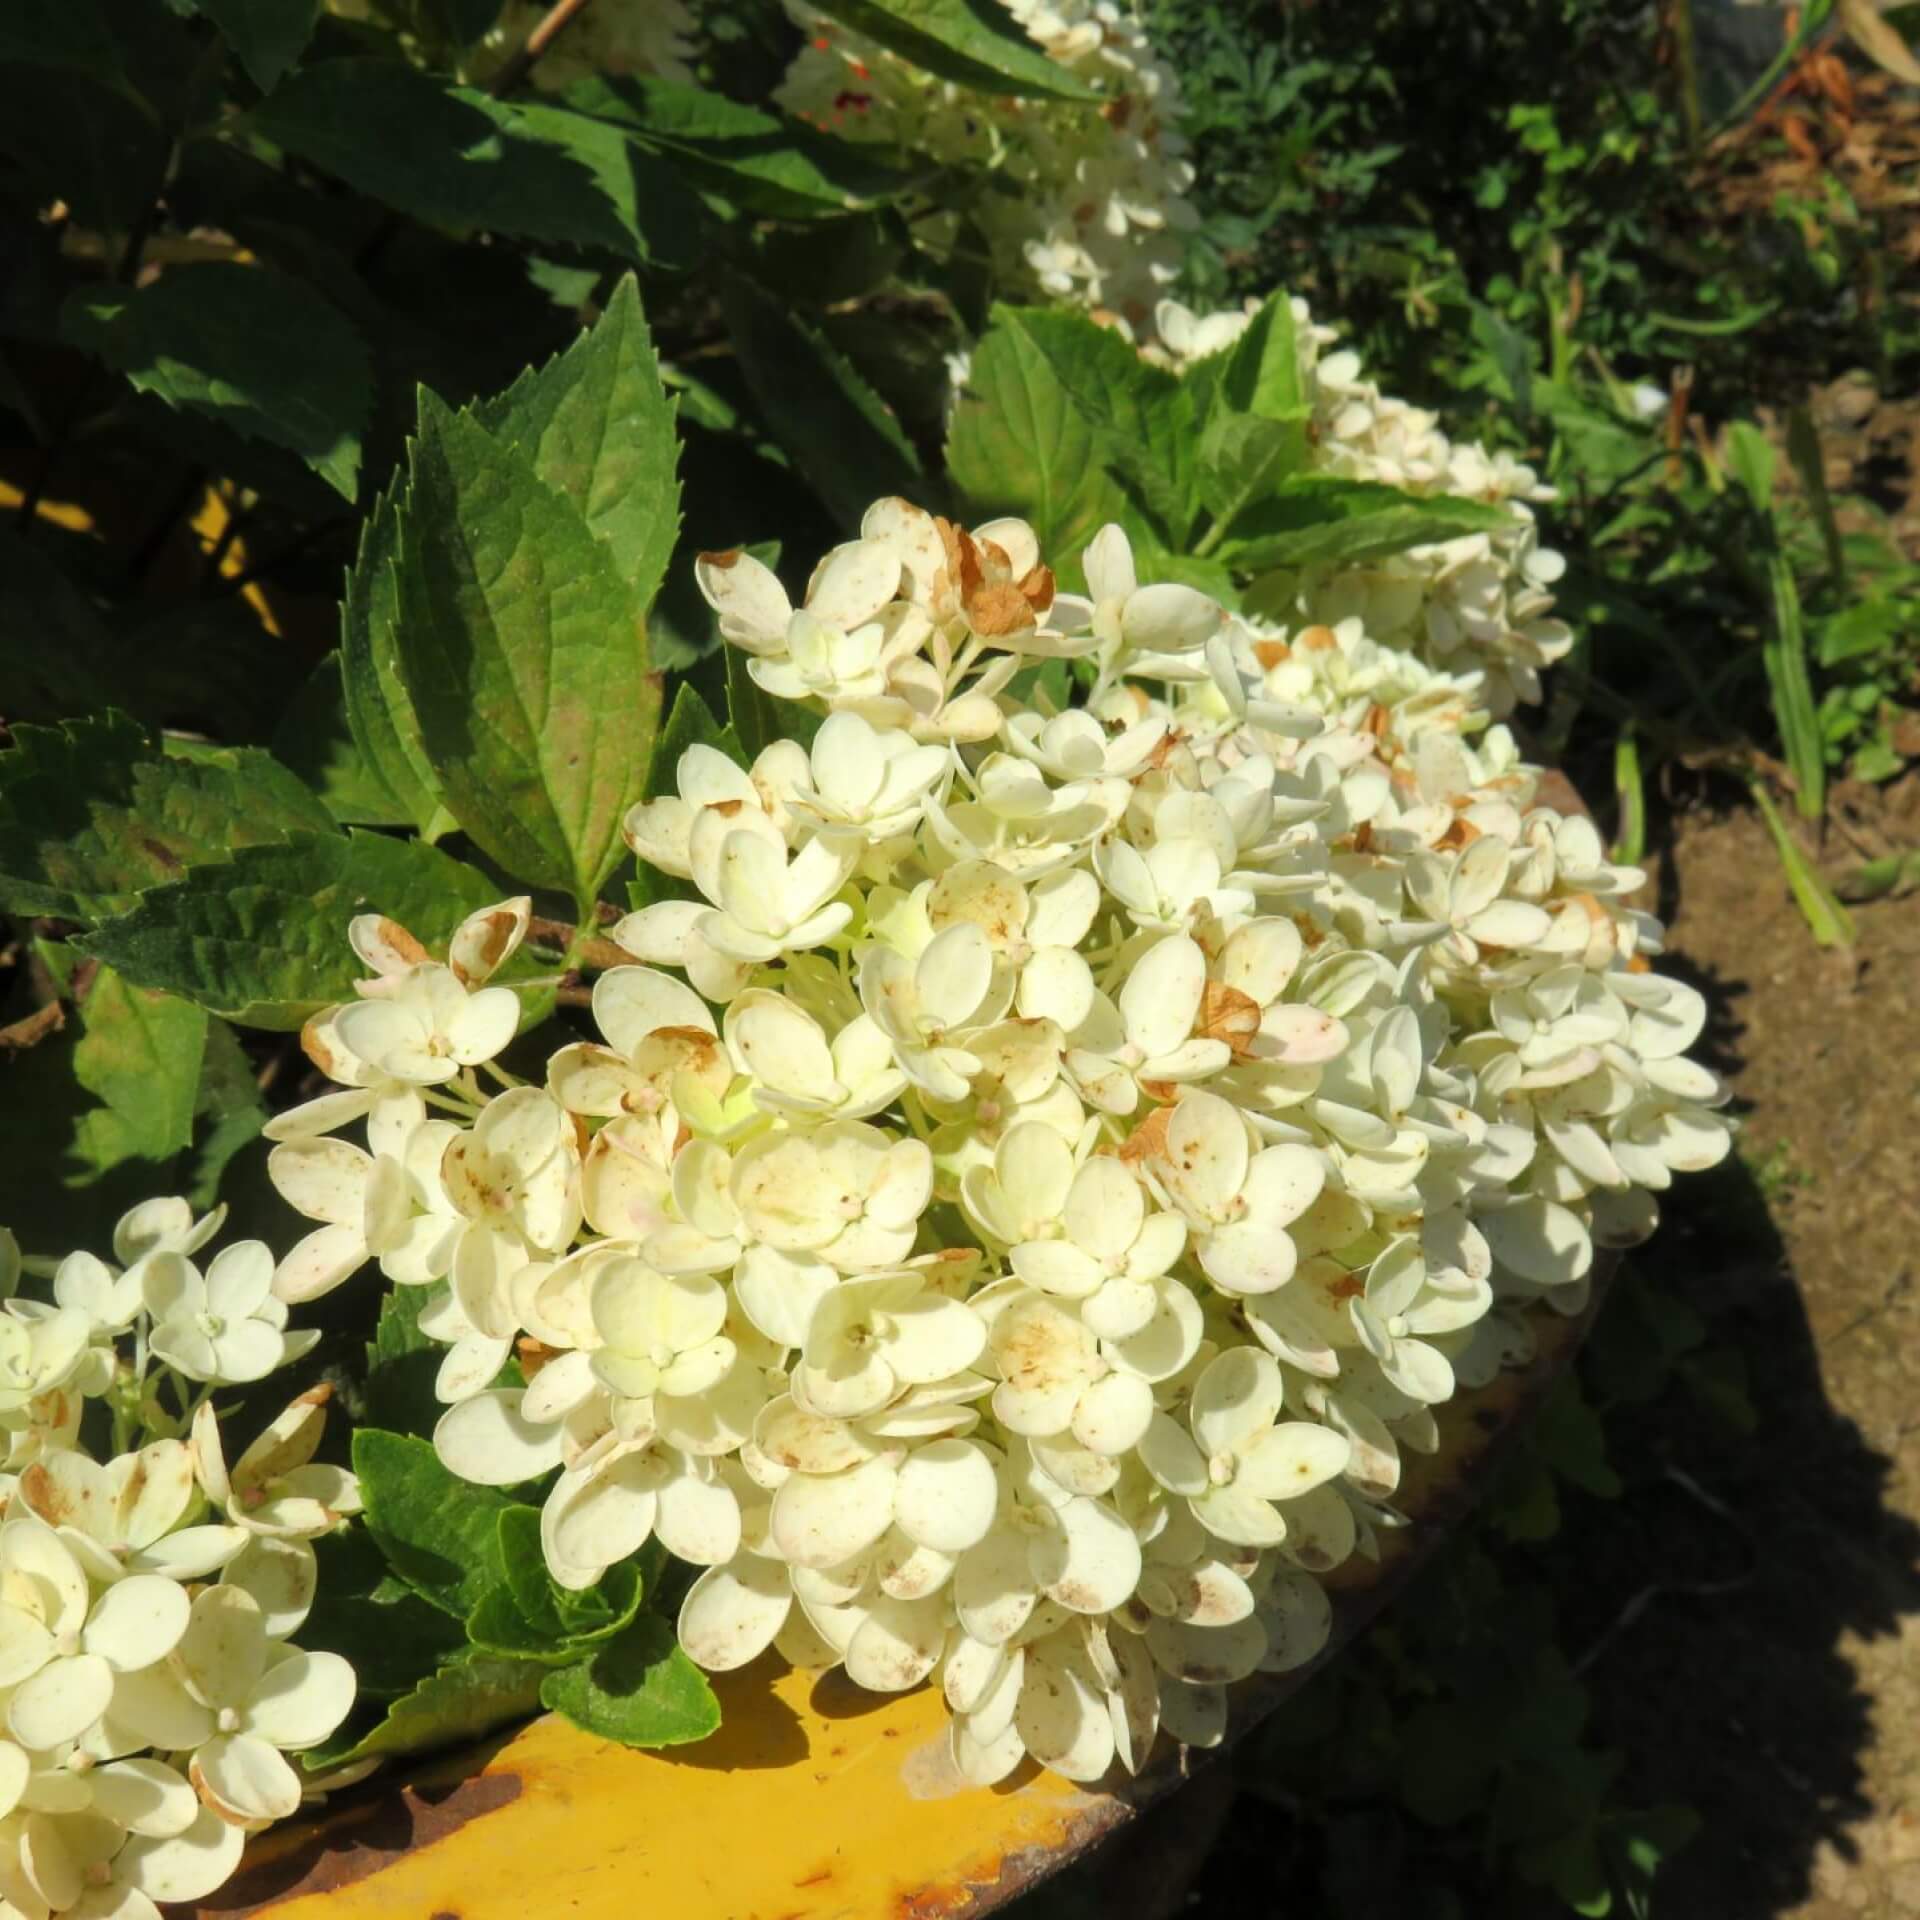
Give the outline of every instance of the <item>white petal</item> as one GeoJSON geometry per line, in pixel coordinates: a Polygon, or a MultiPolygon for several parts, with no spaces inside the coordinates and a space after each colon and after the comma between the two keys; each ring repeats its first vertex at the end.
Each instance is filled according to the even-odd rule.
{"type": "Polygon", "coordinates": [[[1036,1657],[1029,1659],[1014,1722],[1028,1754],[1067,1778],[1083,1782],[1098,1779],[1112,1762],[1114,1747],[1112,1723],[1103,1699],[1073,1670],[1036,1657]]]}
{"type": "Polygon", "coordinates": [[[88,1775],[93,1792],[93,1810],[131,1833],[164,1838],[188,1831],[200,1811],[191,1786],[177,1770],[149,1757],[119,1760],[96,1768],[88,1775]]]}
{"type": "Polygon", "coordinates": [[[1131,1530],[1107,1505],[1078,1497],[1055,1512],[1050,1528],[1036,1537],[1031,1548],[1032,1572],[1051,1598],[1074,1613],[1101,1614],[1121,1606],[1132,1594],[1141,1572],[1141,1550],[1131,1530]]]}
{"type": "Polygon", "coordinates": [[[710,1567],[689,1587],[678,1617],[678,1640],[690,1659],[708,1671],[729,1671],[748,1664],[773,1643],[791,1611],[792,1589],[786,1568],[778,1562],[743,1552],[727,1565],[710,1567]]]}
{"type": "Polygon", "coordinates": [[[12,1691],[7,1708],[7,1725],[13,1737],[29,1749],[46,1750],[80,1738],[106,1712],[114,1694],[114,1670],[104,1658],[91,1653],[52,1660],[12,1691]]]}
{"type": "Polygon", "coordinates": [[[773,1539],[783,1555],[797,1567],[828,1568],[851,1560],[878,1541],[892,1523],[897,1470],[891,1458],[880,1456],[840,1473],[823,1476],[794,1474],[774,1495],[770,1526],[773,1539]]]}
{"type": "Polygon", "coordinates": [[[203,1809],[184,1834],[158,1839],[135,1836],[114,1860],[115,1875],[158,1903],[199,1900],[222,1886],[238,1866],[247,1838],[241,1829],[227,1823],[210,1809],[203,1809]]]}
{"type": "Polygon", "coordinates": [[[294,1751],[315,1746],[330,1735],[352,1709],[357,1684],[351,1664],[333,1652],[297,1652],[267,1668],[241,1715],[245,1730],[280,1749],[294,1751]]]}
{"type": "Polygon", "coordinates": [[[1255,1671],[1265,1650],[1265,1632],[1255,1616],[1228,1625],[1204,1628],[1176,1620],[1155,1618],[1146,1629],[1147,1645],[1163,1671],[1191,1685],[1229,1684],[1255,1671]]]}
{"type": "Polygon", "coordinates": [[[96,1601],[81,1639],[83,1651],[103,1657],[117,1672],[146,1667],[166,1657],[179,1642],[187,1627],[191,1604],[179,1583],[157,1574],[135,1574],[114,1584],[96,1601]]]}
{"type": "Polygon", "coordinates": [[[300,1802],[300,1780],[290,1763],[266,1741],[247,1734],[220,1735],[200,1746],[190,1762],[190,1778],[204,1802],[230,1820],[252,1822],[279,1820],[297,1810],[300,1802]]]}
{"type": "Polygon", "coordinates": [[[883,1597],[873,1604],[848,1645],[845,1660],[848,1676],[858,1685],[877,1692],[904,1691],[922,1683],[937,1666],[947,1635],[942,1599],[904,1600],[883,1597]]]}
{"type": "Polygon", "coordinates": [[[1203,1456],[1231,1456],[1240,1454],[1260,1433],[1270,1428],[1284,1401],[1284,1387],[1278,1365],[1263,1350],[1243,1346],[1228,1349],[1210,1362],[1193,1389],[1190,1420],[1193,1432],[1203,1456]]]}
{"type": "Polygon", "coordinates": [[[901,1529],[917,1542],[945,1553],[960,1553],[984,1539],[992,1525],[998,1499],[998,1485],[992,1461],[980,1448],[964,1440],[947,1438],[917,1449],[900,1468],[895,1497],[894,1517],[901,1529]]]}

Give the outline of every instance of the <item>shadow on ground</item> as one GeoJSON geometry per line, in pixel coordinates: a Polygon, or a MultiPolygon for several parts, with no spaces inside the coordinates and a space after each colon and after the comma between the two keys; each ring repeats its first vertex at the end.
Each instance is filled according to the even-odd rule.
{"type": "MultiPolygon", "coordinates": [[[[1812,1233],[1794,1216],[1819,1134],[1853,1127],[1838,1088],[1848,1075],[1920,1074],[1920,1055],[1905,1059],[1905,990],[1888,1028],[1875,1029],[1872,1001],[1778,939],[1805,941],[1767,893],[1772,938],[1745,944],[1728,928],[1671,963],[1708,993],[1714,1017],[1702,1052],[1746,1093],[1751,1009],[1768,1012],[1767,1060],[1791,1042],[1817,1055],[1836,1086],[1798,1111],[1769,1085],[1738,1157],[1673,1194],[1660,1235],[1634,1256],[1580,1363],[1588,1398],[1607,1403],[1607,1454],[1623,1488],[1611,1499],[1561,1487],[1559,1531],[1531,1546],[1510,1540],[1512,1509],[1485,1517],[1329,1672],[1279,1710],[1312,1727],[1306,1758],[1263,1735],[1012,1910],[1022,1920],[1152,1920],[1182,1912],[1383,1920],[1567,1914],[1568,1906],[1514,1871],[1527,1839],[1483,1810],[1446,1829],[1414,1817],[1389,1766],[1355,1782],[1353,1717],[1392,1699],[1392,1721],[1366,1731],[1375,1746],[1445,1768],[1423,1687],[1452,1657],[1433,1625],[1481,1556],[1496,1563],[1518,1640],[1536,1629],[1543,1595],[1564,1667],[1485,1660],[1505,1622],[1463,1623],[1459,1656],[1479,1661],[1489,1724],[1537,1705],[1500,1696],[1502,1684],[1562,1699],[1568,1674],[1586,1694],[1585,1750],[1618,1756],[1605,1798],[1615,1808],[1690,1807],[1699,1830],[1657,1875],[1650,1912],[1701,1920],[1892,1910],[1886,1857],[1851,1874],[1860,1832],[1880,1832],[1889,1795],[1873,1703],[1859,1676],[1902,1672],[1901,1617],[1920,1615],[1920,1530],[1903,1510],[1897,1460],[1920,1412],[1891,1429],[1843,1367],[1849,1341],[1884,1339],[1895,1386],[1906,1379],[1898,1334],[1879,1324],[1900,1306],[1901,1270],[1876,1248],[1851,1272],[1843,1219],[1872,1198],[1843,1180],[1820,1196],[1834,1218],[1812,1233]],[[1671,1300],[1698,1316],[1700,1336],[1658,1396],[1636,1404],[1618,1374],[1645,1342],[1631,1316],[1671,1300]],[[1879,1447],[1829,1399],[1829,1379],[1869,1422],[1879,1447]],[[1804,1247],[1809,1273],[1796,1275],[1789,1246],[1804,1247]]],[[[1689,903],[1670,880],[1662,903],[1686,929],[1689,903]]],[[[1482,1765],[1471,1738],[1461,1740],[1456,1765],[1482,1765]]],[[[1747,876],[1771,872],[1741,845],[1747,876]]],[[[1912,1205],[1909,1178],[1893,1210],[1912,1205]]]]}

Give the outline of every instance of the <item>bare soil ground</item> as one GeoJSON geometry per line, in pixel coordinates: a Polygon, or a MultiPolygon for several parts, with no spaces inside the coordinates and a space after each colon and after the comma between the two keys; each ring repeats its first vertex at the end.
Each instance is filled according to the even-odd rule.
{"type": "MultiPolygon", "coordinates": [[[[1740,1169],[1680,1201],[1641,1264],[1710,1313],[1717,1334],[1745,1353],[1761,1423],[1745,1442],[1679,1423],[1659,1443],[1720,1504],[1744,1541],[1748,1574],[1724,1596],[1657,1600],[1616,1637],[1593,1671],[1608,1732],[1628,1753],[1635,1799],[1684,1799],[1705,1815],[1703,1832],[1662,1881],[1660,1909],[1700,1920],[1920,1915],[1920,1247],[1920,1173],[1911,1150],[1920,1121],[1920,896],[1861,909],[1853,952],[1821,954],[1791,907],[1760,821],[1745,812],[1683,819],[1656,872],[1675,962],[1713,997],[1715,1062],[1732,1075],[1743,1122],[1740,1169]]],[[[1912,845],[1920,782],[1886,796],[1884,825],[1912,845]]],[[[1647,1545],[1658,1556],[1677,1544],[1654,1535],[1647,1545]]]]}

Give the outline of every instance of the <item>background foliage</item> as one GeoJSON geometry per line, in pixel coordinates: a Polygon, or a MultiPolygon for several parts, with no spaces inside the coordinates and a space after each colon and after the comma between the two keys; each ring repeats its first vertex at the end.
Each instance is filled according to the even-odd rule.
{"type": "MultiPolygon", "coordinates": [[[[817,551],[876,493],[1031,514],[1072,547],[1112,514],[1148,549],[1203,550],[1200,584],[1231,583],[1237,514],[1289,453],[1287,404],[1248,354],[1241,440],[1151,493],[1196,437],[1169,391],[1049,313],[1007,309],[973,361],[983,405],[946,430],[941,358],[986,333],[995,288],[923,249],[901,204],[928,182],[914,155],[850,146],[766,108],[796,31],[763,0],[706,7],[699,86],[603,75],[549,98],[477,53],[499,10],[487,0],[399,0],[351,22],[299,0],[19,0],[0,20],[0,468],[12,513],[0,539],[0,904],[11,918],[0,996],[7,1164],[46,1170],[8,1196],[22,1239],[58,1245],[166,1183],[284,1236],[249,1142],[305,1074],[293,1030],[351,982],[339,928],[367,897],[432,941],[516,878],[541,890],[533,965],[563,974],[624,885],[617,832],[671,673],[702,696],[669,722],[663,753],[722,714],[751,746],[685,562],[699,548],[817,551]],[[531,568],[557,585],[537,632],[489,584],[531,568]],[[624,625],[646,639],[614,663],[582,638],[624,625]]],[[[1818,831],[1912,759],[1920,596],[1910,472],[1854,404],[1912,391],[1919,347],[1912,230],[1889,183],[1911,156],[1913,97],[1824,32],[1832,7],[1808,7],[1797,42],[1722,43],[1716,10],[1596,0],[1380,0],[1361,35],[1338,6],[1155,0],[1151,24],[1184,76],[1205,215],[1188,274],[1196,306],[1289,287],[1342,327],[1384,389],[1440,409],[1451,432],[1524,451],[1562,491],[1549,521],[1580,650],[1558,673],[1536,746],[1606,794],[1628,857],[1658,835],[1663,800],[1731,780],[1763,808],[1814,938],[1849,937],[1840,891],[1869,895],[1920,880],[1903,847],[1855,871],[1818,831]]],[[[1292,1821],[1293,1871],[1348,1911],[1647,1910],[1653,1868],[1688,1832],[1685,1810],[1646,1806],[1588,1731],[1589,1703],[1554,1618],[1578,1556],[1555,1549],[1564,1514],[1632,1486],[1607,1438],[1683,1394],[1745,1421],[1737,1355],[1647,1288],[1628,1291],[1470,1540],[1379,1633],[1262,1735],[1242,1775],[1292,1821]]],[[[589,1619],[510,1579],[517,1502],[456,1549],[496,1576],[449,1592],[340,1542],[335,1634],[394,1654],[371,1687],[394,1726],[473,1727],[539,1699],[608,1718],[625,1662],[660,1665],[641,1600],[589,1619]],[[529,1620],[578,1656],[551,1672],[517,1654],[529,1620]]],[[[391,1434],[418,1432],[426,1407],[416,1335],[383,1321],[370,1356],[343,1312],[315,1359],[391,1434]]],[[[900,43],[936,69],[1007,91],[1047,84],[1024,41],[961,7],[925,9],[900,43]]],[[[402,1558],[436,1508],[414,1456],[358,1462],[402,1558]]],[[[1372,536],[1402,546],[1446,527],[1400,521],[1372,536]]]]}

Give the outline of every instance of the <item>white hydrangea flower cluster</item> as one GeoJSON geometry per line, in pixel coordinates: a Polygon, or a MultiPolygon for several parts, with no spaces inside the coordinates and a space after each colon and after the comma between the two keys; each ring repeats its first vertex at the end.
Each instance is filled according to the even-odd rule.
{"type": "Polygon", "coordinates": [[[228,1466],[211,1397],[220,1388],[257,1381],[309,1349],[315,1335],[287,1331],[287,1307],[270,1292],[275,1262],[262,1242],[237,1242],[200,1265],[225,1210],[197,1219],[183,1198],[147,1201],[118,1222],[111,1264],[88,1252],[23,1261],[11,1236],[0,1232],[0,1513],[0,1911],[99,1920],[158,1920],[158,1903],[204,1899],[238,1866],[247,1834],[296,1811],[307,1789],[289,1756],[319,1745],[349,1713],[357,1683],[345,1658],[292,1645],[317,1591],[315,1540],[360,1507],[353,1474],[315,1460],[326,1418],[326,1388],[300,1395],[228,1466]],[[49,1299],[21,1294],[23,1275],[51,1281],[49,1299]],[[85,1435],[111,1433],[97,1459],[85,1435]]]}
{"type": "MultiPolygon", "coordinates": [[[[1362,565],[1344,565],[1328,577],[1278,583],[1264,595],[1257,583],[1249,601],[1284,617],[1334,625],[1355,616],[1376,641],[1417,652],[1437,665],[1482,670],[1485,702],[1496,718],[1541,698],[1540,671],[1568,654],[1572,631],[1552,614],[1551,587],[1566,571],[1563,556],[1541,544],[1533,507],[1556,496],[1532,468],[1509,453],[1450,439],[1433,413],[1381,393],[1350,348],[1325,353],[1338,334],[1313,322],[1304,301],[1292,300],[1303,379],[1312,406],[1313,470],[1391,485],[1413,496],[1456,495],[1507,507],[1512,529],[1457,538],[1362,565]]],[[[1174,300],[1159,305],[1149,357],[1178,370],[1233,345],[1261,305],[1251,299],[1243,307],[1198,316],[1174,300]]]]}
{"type": "MultiPolygon", "coordinates": [[[[1156,303],[1181,270],[1185,233],[1198,223],[1187,196],[1195,177],[1181,132],[1177,77],[1152,46],[1134,10],[1113,0],[1012,0],[1011,12],[1035,42],[1072,77],[1101,85],[1105,96],[1099,104],[992,96],[944,80],[810,9],[794,9],[809,38],[774,97],[787,111],[843,138],[900,146],[941,165],[983,170],[989,183],[967,210],[990,246],[998,284],[1012,296],[1043,297],[1102,311],[1133,330],[1149,331],[1156,303]]],[[[928,208],[915,232],[938,251],[959,244],[962,219],[928,208]]]]}
{"type": "Polygon", "coordinates": [[[757,685],[818,732],[769,744],[749,768],[696,744],[678,761],[676,789],[633,810],[627,839],[669,893],[611,930],[635,962],[601,973],[590,995],[595,1032],[554,1052],[540,1085],[487,1065],[513,1032],[511,991],[484,983],[526,924],[523,901],[476,917],[442,966],[390,922],[357,923],[364,998],[315,1021],[308,1051],[343,1088],[276,1120],[272,1178],[318,1230],[280,1265],[278,1296],[309,1298],[372,1258],[395,1283],[435,1288],[421,1323],[446,1344],[436,1450],[465,1479],[503,1486],[555,1471],[541,1532],[552,1578],[581,1589],[654,1538],[702,1571],[679,1613],[681,1644],[708,1669],[739,1668],[767,1648],[881,1691],[941,1685],[959,1774],[989,1784],[1031,1756],[1076,1780],[1143,1763],[1161,1726],[1188,1743],[1219,1738],[1229,1682],[1310,1660],[1331,1629],[1321,1575],[1391,1527],[1404,1450],[1436,1446],[1435,1407],[1527,1351],[1526,1307],[1580,1305],[1595,1251],[1651,1230],[1655,1192],[1727,1151],[1717,1080],[1684,1056],[1705,1018],[1697,993],[1650,970],[1659,927],[1622,901],[1642,876],[1609,864],[1592,825],[1543,805],[1482,685],[1370,640],[1359,622],[1250,627],[1186,585],[1140,583],[1124,533],[1106,527],[1087,550],[1088,596],[1058,594],[1030,528],[1009,520],[967,531],[894,498],[816,568],[800,606],[747,554],[704,555],[698,581],[757,685]],[[333,1131],[365,1115],[366,1151],[333,1131]]]}

